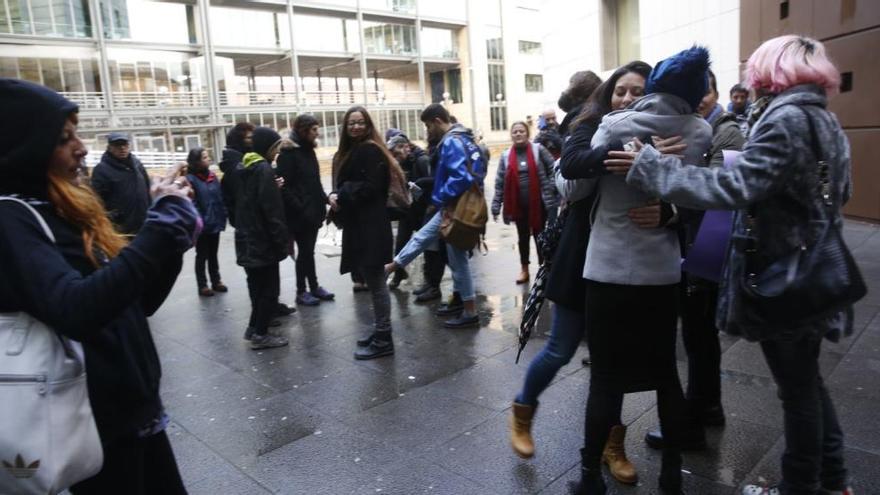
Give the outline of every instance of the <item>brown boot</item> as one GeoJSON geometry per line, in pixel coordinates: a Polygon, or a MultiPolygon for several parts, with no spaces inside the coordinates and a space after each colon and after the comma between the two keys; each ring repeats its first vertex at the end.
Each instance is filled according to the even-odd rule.
{"type": "Polygon", "coordinates": [[[627,459],[624,446],[626,430],[626,426],[622,425],[615,425],[612,428],[604,449],[602,459],[605,464],[607,464],[610,472],[613,477],[620,482],[626,484],[635,484],[638,480],[638,476],[634,465],[627,459]]]}
{"type": "Polygon", "coordinates": [[[520,274],[516,281],[517,285],[528,283],[530,278],[529,269],[529,265],[522,265],[520,274]]]}
{"type": "Polygon", "coordinates": [[[531,434],[531,429],[532,421],[536,407],[513,402],[512,413],[510,420],[511,432],[511,441],[513,449],[518,456],[524,458],[531,458],[534,454],[534,443],[531,434]]]}

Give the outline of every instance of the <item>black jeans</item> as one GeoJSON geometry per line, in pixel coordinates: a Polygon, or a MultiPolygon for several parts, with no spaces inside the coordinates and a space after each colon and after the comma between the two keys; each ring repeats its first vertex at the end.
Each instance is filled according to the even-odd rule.
{"type": "Polygon", "coordinates": [[[144,438],[133,437],[119,440],[109,445],[104,445],[104,463],[100,473],[69,488],[73,495],[101,495],[114,493],[140,495],[158,494],[183,495],[187,493],[180,476],[174,455],[166,433],[163,431],[157,434],[144,438]]]}
{"type": "Polygon", "coordinates": [[[718,294],[718,286],[707,282],[703,284],[692,284],[682,281],[682,302],[681,313],[683,342],[688,358],[688,383],[686,395],[690,405],[696,414],[709,407],[721,405],[721,378],[720,374],[721,350],[715,319],[718,294]]]}
{"type": "Polygon", "coordinates": [[[314,255],[314,251],[319,231],[320,229],[297,231],[294,237],[297,248],[297,252],[295,261],[297,293],[305,292],[307,281],[309,289],[313,291],[317,290],[318,285],[314,255]]]}
{"type": "Polygon", "coordinates": [[[820,487],[828,490],[841,490],[846,487],[847,475],[843,455],[843,433],[838,422],[834,406],[821,377],[818,360],[822,339],[810,337],[795,341],[764,341],[761,346],[778,388],[778,394],[783,404],[786,448],[782,458],[782,477],[781,490],[784,495],[817,494],[820,487]]]}
{"type": "Polygon", "coordinates": [[[205,275],[205,265],[207,264],[209,274],[212,286],[220,283],[221,279],[219,271],[218,254],[220,233],[214,234],[203,234],[199,236],[196,245],[195,273],[198,287],[201,288],[207,287],[207,279],[205,275]]]}
{"type": "Polygon", "coordinates": [[[248,326],[254,327],[257,335],[266,335],[270,324],[277,313],[280,284],[279,265],[276,263],[271,265],[259,267],[246,267],[248,289],[251,301],[252,310],[248,326]]]}
{"type": "Polygon", "coordinates": [[[385,331],[390,332],[392,328],[391,323],[390,293],[387,284],[383,265],[371,266],[363,267],[359,270],[370,290],[374,315],[374,326],[376,331],[385,331]]]}
{"type": "Polygon", "coordinates": [[[445,271],[446,264],[447,264],[445,243],[440,240],[440,251],[434,251],[428,250],[424,251],[423,275],[427,284],[435,288],[439,288],[445,271]]]}
{"type": "MultiPolygon", "coordinates": [[[[528,211],[525,211],[522,216],[525,219],[517,220],[516,225],[518,237],[518,245],[521,263],[521,265],[528,265],[530,262],[530,251],[531,239],[535,239],[536,248],[537,248],[537,234],[533,235],[529,224],[528,211]]],[[[543,258],[540,249],[536,249],[538,254],[539,265],[543,263],[543,258]]]]}

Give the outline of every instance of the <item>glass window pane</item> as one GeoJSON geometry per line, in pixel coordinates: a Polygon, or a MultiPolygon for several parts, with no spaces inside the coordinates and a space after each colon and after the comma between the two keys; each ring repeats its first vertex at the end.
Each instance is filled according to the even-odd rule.
{"type": "Polygon", "coordinates": [[[61,72],[58,59],[42,59],[40,62],[44,85],[57,91],[62,91],[64,90],[61,78],[61,72]]]}
{"type": "Polygon", "coordinates": [[[186,5],[175,3],[146,0],[101,0],[101,13],[104,23],[105,37],[109,39],[127,39],[150,42],[190,44],[190,27],[186,5]]]}

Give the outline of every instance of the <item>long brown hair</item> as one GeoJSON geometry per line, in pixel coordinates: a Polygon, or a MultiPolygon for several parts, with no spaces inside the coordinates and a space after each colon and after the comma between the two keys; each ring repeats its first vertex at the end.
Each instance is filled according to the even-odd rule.
{"type": "Polygon", "coordinates": [[[371,117],[365,108],[361,106],[352,106],[345,114],[340,125],[339,134],[339,146],[332,163],[333,185],[335,189],[338,176],[343,167],[347,166],[348,159],[354,147],[361,142],[378,146],[385,158],[385,162],[388,167],[391,184],[406,184],[406,176],[396,159],[387,148],[373,122],[371,117]],[[362,140],[356,141],[349,136],[347,126],[350,115],[356,112],[362,113],[366,125],[365,136],[362,140]]]}
{"type": "Polygon", "coordinates": [[[100,267],[100,262],[95,252],[100,252],[109,258],[115,257],[127,244],[126,238],[117,232],[109,220],[105,209],[100,199],[89,186],[75,185],[63,178],[49,172],[48,179],[48,197],[58,215],[79,228],[82,232],[83,243],[86,256],[95,267],[100,267]]]}
{"type": "Polygon", "coordinates": [[[581,112],[572,122],[569,128],[571,132],[584,122],[591,122],[597,126],[604,116],[612,111],[611,104],[612,97],[618,80],[625,75],[629,73],[635,73],[647,80],[653,67],[642,61],[633,61],[615,70],[615,71],[607,80],[596,88],[588,99],[581,112]]]}

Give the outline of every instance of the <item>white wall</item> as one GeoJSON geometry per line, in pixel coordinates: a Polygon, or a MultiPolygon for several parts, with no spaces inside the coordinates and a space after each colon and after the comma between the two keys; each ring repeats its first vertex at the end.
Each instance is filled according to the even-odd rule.
{"type": "MultiPolygon", "coordinates": [[[[641,52],[640,58],[651,65],[698,42],[710,50],[713,63],[712,67],[718,79],[720,102],[726,106],[729,88],[739,80],[739,0],[640,0],[639,9],[641,52]]],[[[600,0],[546,0],[542,7],[540,24],[545,27],[543,37],[545,103],[555,103],[560,92],[566,88],[571,74],[581,70],[592,70],[605,79],[612,71],[601,71],[600,0]]]]}

